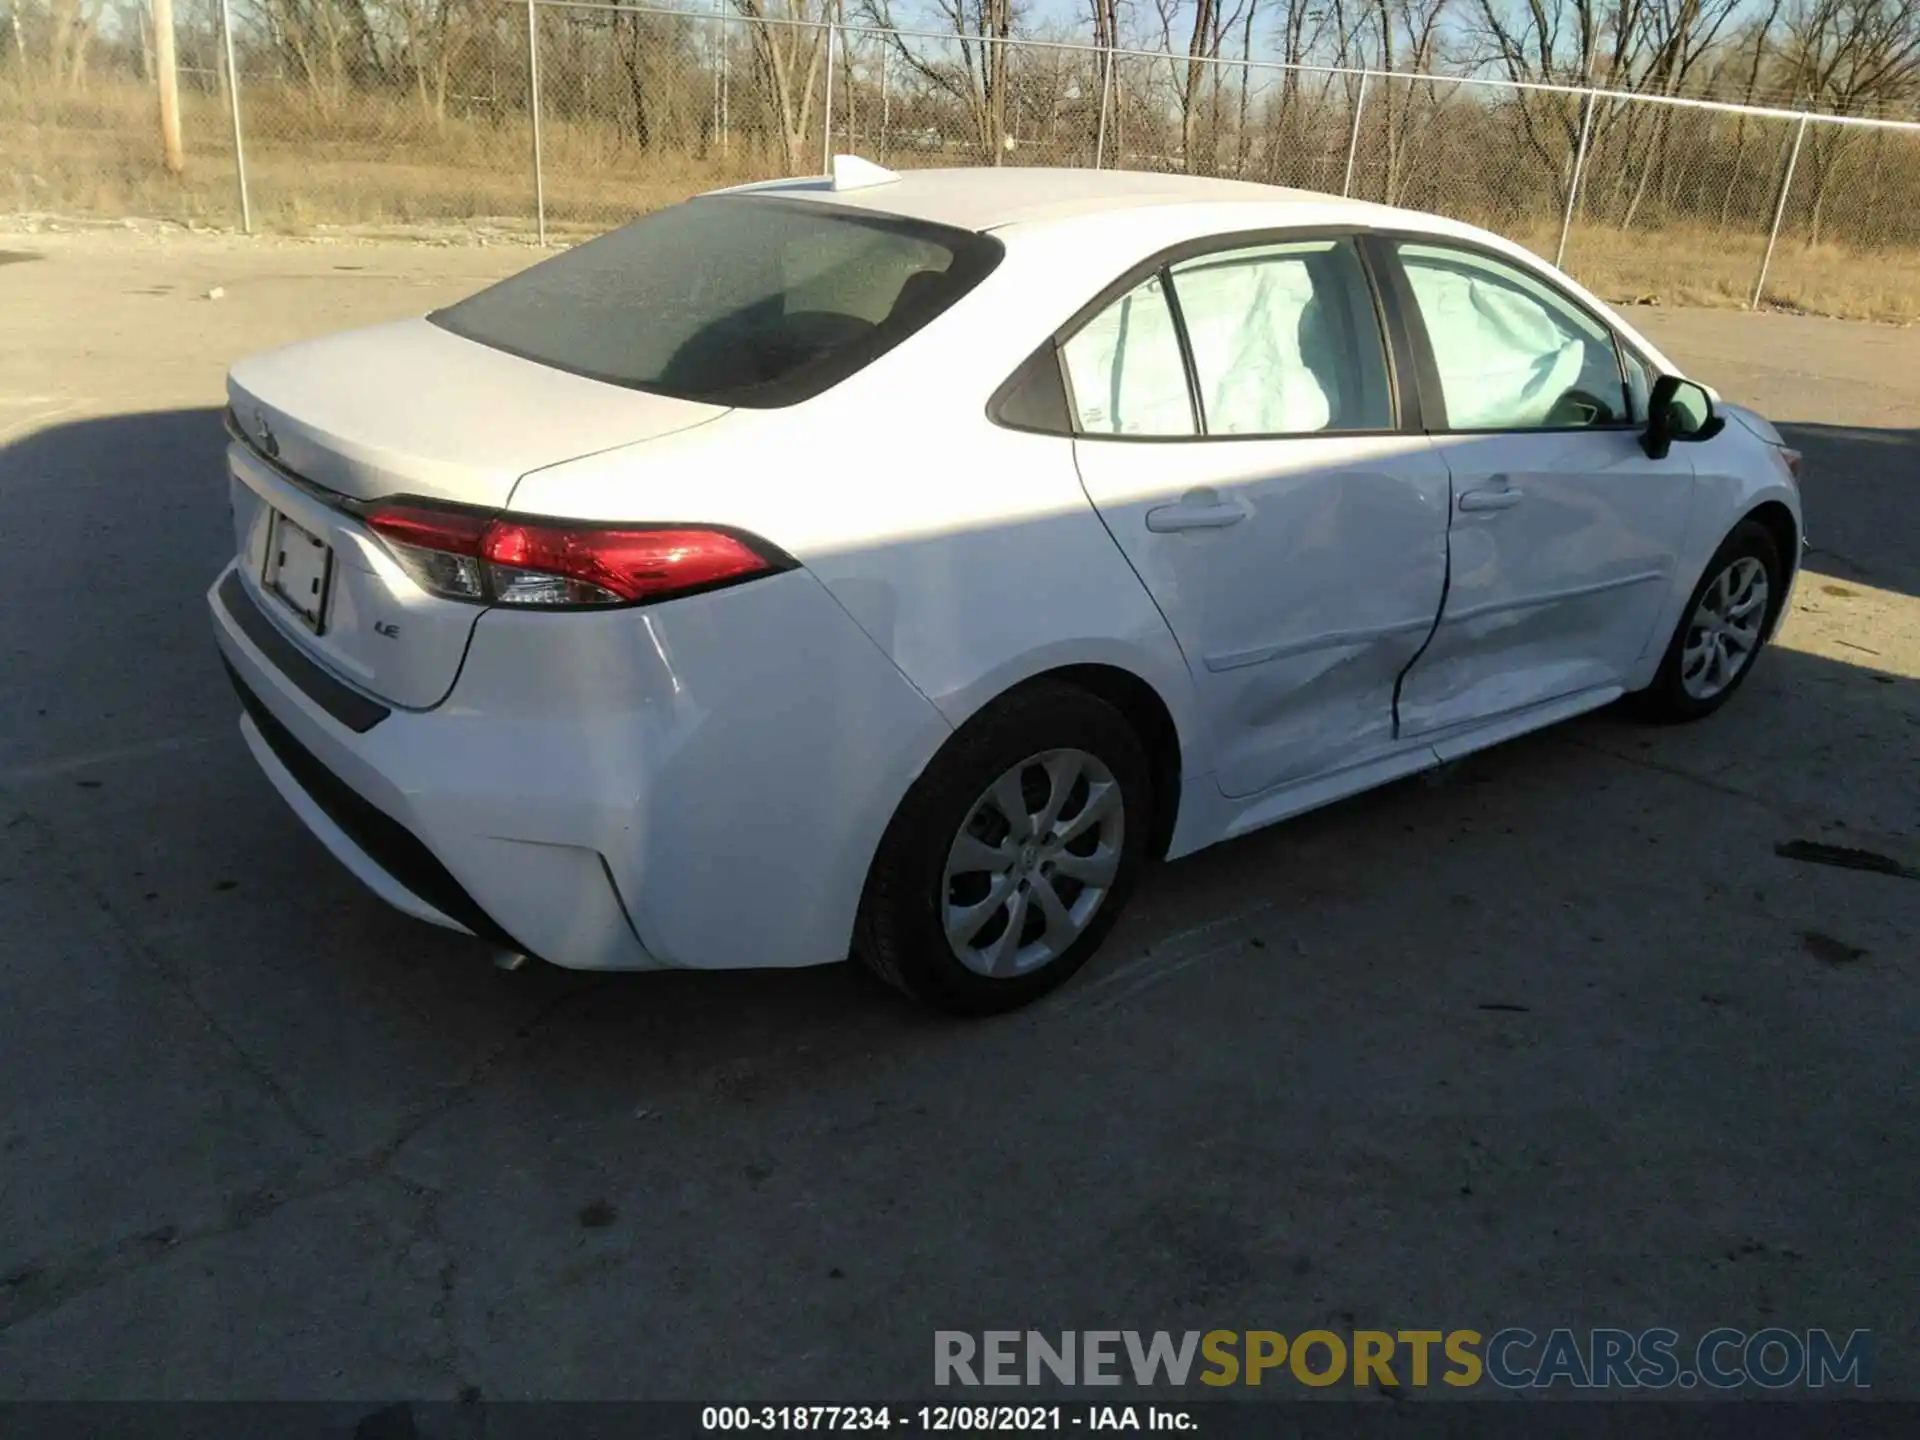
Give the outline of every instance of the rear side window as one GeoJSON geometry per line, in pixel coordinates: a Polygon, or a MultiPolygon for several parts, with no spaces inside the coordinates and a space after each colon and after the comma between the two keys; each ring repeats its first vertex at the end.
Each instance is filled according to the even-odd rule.
{"type": "Polygon", "coordinates": [[[1075,428],[1081,435],[1174,438],[1276,437],[1392,430],[1396,423],[1388,357],[1370,282],[1350,240],[1313,238],[1210,252],[1163,267],[1086,321],[1060,349],[1072,394],[1075,428]]]}
{"type": "Polygon", "coordinates": [[[943,312],[989,273],[1003,254],[999,241],[977,233],[813,202],[768,196],[705,196],[653,214],[530,268],[428,318],[462,337],[547,365],[621,386],[723,405],[776,406],[805,400],[848,377],[943,312]]]}
{"type": "Polygon", "coordinates": [[[1172,282],[1192,351],[1205,429],[1209,435],[1280,435],[1392,429],[1394,422],[1386,355],[1369,286],[1357,256],[1346,242],[1318,239],[1204,255],[1172,267],[1172,282]]]}
{"type": "Polygon", "coordinates": [[[1197,429],[1178,335],[1163,279],[1156,274],[1119,298],[1084,325],[1062,349],[1081,434],[1165,437],[1195,435],[1197,429]]]}

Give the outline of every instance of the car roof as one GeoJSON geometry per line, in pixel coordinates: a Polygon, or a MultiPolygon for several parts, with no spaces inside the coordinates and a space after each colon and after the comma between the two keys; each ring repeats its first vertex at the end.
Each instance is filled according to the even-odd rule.
{"type": "Polygon", "coordinates": [[[895,178],[836,184],[830,176],[761,182],[718,193],[763,193],[871,210],[981,232],[1016,225],[1167,206],[1242,204],[1298,211],[1286,218],[1305,224],[1349,223],[1378,226],[1389,216],[1412,222],[1428,218],[1378,205],[1315,192],[1223,178],[1135,171],[1007,166],[905,170],[895,178]]]}
{"type": "Polygon", "coordinates": [[[1241,230],[1335,227],[1382,230],[1466,240],[1508,256],[1530,269],[1550,271],[1554,282],[1604,313],[1660,370],[1681,373],[1650,340],[1593,293],[1521,245],[1490,231],[1444,216],[1319,192],[1224,178],[1137,171],[1054,167],[942,167],[892,172],[855,157],[836,156],[833,175],[756,182],[710,194],[761,193],[869,211],[977,231],[1011,231],[1029,237],[1071,238],[1076,273],[1116,271],[1142,252],[1198,236],[1241,230]],[[1141,223],[1109,226],[1104,220],[1131,213],[1141,223]]]}

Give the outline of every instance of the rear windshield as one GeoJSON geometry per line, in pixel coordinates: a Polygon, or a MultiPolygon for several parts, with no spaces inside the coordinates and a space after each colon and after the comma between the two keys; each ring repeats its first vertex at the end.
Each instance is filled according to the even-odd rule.
{"type": "Polygon", "coordinates": [[[711,403],[773,407],[803,400],[844,379],[924,325],[984,278],[1003,253],[999,242],[981,234],[802,200],[734,194],[699,198],[659,211],[530,268],[428,318],[457,335],[528,359],[613,384],[711,403]]]}

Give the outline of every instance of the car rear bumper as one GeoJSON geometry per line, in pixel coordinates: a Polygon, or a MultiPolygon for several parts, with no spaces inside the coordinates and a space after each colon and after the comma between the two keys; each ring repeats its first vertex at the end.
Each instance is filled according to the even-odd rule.
{"type": "Polygon", "coordinates": [[[475,856],[473,844],[435,844],[435,813],[451,796],[420,793],[396,775],[432,713],[393,709],[345,685],[298,653],[233,567],[215,584],[208,597],[222,659],[243,707],[242,734],[261,769],[300,819],[340,862],[378,896],[405,914],[573,969],[647,969],[661,964],[637,939],[603,857],[587,847],[541,843],[530,847],[502,837],[485,837],[494,854],[475,856]],[[522,871],[522,884],[501,886],[502,871],[522,871]],[[545,881],[544,892],[525,883],[527,877],[545,881]]]}
{"type": "Polygon", "coordinates": [[[492,919],[414,834],[343,783],[274,716],[228,661],[225,667],[243,707],[242,732],[258,764],[300,818],[360,880],[395,907],[431,923],[489,939],[516,950],[524,948],[492,919]]]}
{"type": "Polygon", "coordinates": [[[432,709],[404,709],[355,690],[343,709],[338,676],[274,662],[275,638],[299,642],[241,570],[230,567],[208,594],[217,639],[247,711],[241,728],[259,764],[303,821],[344,865],[396,908],[573,969],[790,967],[844,958],[871,858],[901,796],[951,732],[948,723],[806,570],[654,606],[561,614],[482,611],[448,697],[432,709]],[[248,634],[269,625],[265,648],[248,634]]]}

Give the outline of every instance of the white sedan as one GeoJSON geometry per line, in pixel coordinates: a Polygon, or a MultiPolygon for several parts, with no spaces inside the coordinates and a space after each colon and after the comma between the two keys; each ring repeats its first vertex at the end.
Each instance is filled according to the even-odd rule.
{"type": "Polygon", "coordinates": [[[1002,169],[890,172],[844,157],[829,176],[717,192],[643,218],[425,317],[297,344],[232,369],[229,466],[237,555],[208,596],[253,756],[298,815],[360,880],[404,912],[570,968],[809,966],[853,955],[927,1003],[975,1013],[1022,1004],[1069,977],[1101,943],[1149,860],[1182,855],[1630,695],[1655,718],[1705,716],[1741,684],[1784,609],[1803,545],[1797,456],[1764,419],[1715,399],[1592,295],[1510,242],[1438,217],[1248,183],[1124,172],[1002,169]]]}

